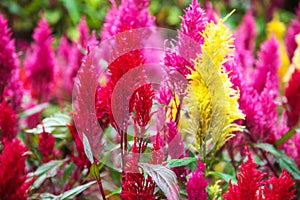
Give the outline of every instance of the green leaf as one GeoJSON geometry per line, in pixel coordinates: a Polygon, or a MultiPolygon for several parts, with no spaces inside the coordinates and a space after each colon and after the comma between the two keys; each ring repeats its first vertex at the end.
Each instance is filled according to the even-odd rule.
{"type": "Polygon", "coordinates": [[[235,177],[236,176],[233,176],[228,174],[212,171],[211,171],[206,174],[208,175],[212,175],[214,176],[222,179],[228,183],[229,183],[230,180],[232,180],[232,183],[236,183],[237,181],[235,177]]]}
{"type": "Polygon", "coordinates": [[[65,169],[61,182],[61,185],[64,185],[71,175],[75,168],[75,164],[72,162],[66,166],[65,169]]]}
{"type": "Polygon", "coordinates": [[[30,180],[35,177],[36,177],[36,179],[32,185],[31,189],[35,188],[39,188],[39,187],[47,178],[55,176],[58,171],[59,167],[62,166],[63,162],[64,164],[66,160],[54,160],[52,161],[51,161],[42,165],[35,170],[37,171],[28,174],[28,179],[30,179],[30,180]]]}
{"type": "Polygon", "coordinates": [[[108,198],[117,194],[121,194],[120,193],[122,189],[122,187],[117,188],[115,191],[114,191],[111,193],[107,195],[106,194],[106,198],[108,198]]]}
{"type": "Polygon", "coordinates": [[[25,118],[32,115],[40,112],[49,106],[49,103],[41,103],[43,104],[39,104],[31,108],[26,110],[23,112],[19,114],[19,118],[25,118]]]}
{"type": "Polygon", "coordinates": [[[259,144],[255,144],[254,146],[261,149],[266,151],[267,152],[272,154],[276,157],[279,157],[283,154],[277,150],[273,145],[266,143],[257,143],[259,144]]]}
{"type": "Polygon", "coordinates": [[[168,167],[172,168],[173,167],[187,166],[196,165],[197,167],[198,163],[198,158],[194,157],[185,157],[187,158],[178,159],[174,159],[169,161],[168,163],[168,167]]]}
{"type": "Polygon", "coordinates": [[[53,194],[47,193],[43,193],[39,195],[42,200],[59,200],[59,197],[53,194]]]}
{"type": "Polygon", "coordinates": [[[294,160],[286,156],[281,156],[283,157],[279,158],[278,162],[280,167],[282,168],[280,169],[286,169],[289,173],[293,173],[291,174],[296,180],[300,180],[300,172],[294,160]]]}
{"type": "Polygon", "coordinates": [[[90,162],[93,164],[94,162],[93,154],[91,148],[90,144],[86,135],[84,133],[83,136],[83,144],[85,153],[90,162]]]}
{"type": "Polygon", "coordinates": [[[90,172],[91,174],[96,180],[100,180],[100,175],[98,167],[96,163],[93,163],[90,168],[90,172]]]}
{"type": "MultiPolygon", "coordinates": [[[[28,133],[39,134],[43,131],[43,127],[42,124],[44,125],[45,131],[50,133],[54,131],[55,129],[60,128],[65,128],[67,124],[70,124],[71,122],[71,118],[69,115],[61,113],[55,113],[53,116],[43,119],[43,123],[36,126],[38,127],[24,131],[28,133]]],[[[65,137],[64,135],[60,134],[53,134],[54,137],[57,138],[65,137]]]]}
{"type": "Polygon", "coordinates": [[[78,186],[59,195],[59,198],[63,200],[64,199],[72,199],[79,194],[88,188],[92,185],[96,183],[96,181],[91,181],[93,182],[90,182],[86,184],[78,186]]]}
{"type": "Polygon", "coordinates": [[[282,144],[293,136],[297,133],[297,131],[293,129],[290,130],[279,139],[273,144],[277,147],[282,144]]]}
{"type": "Polygon", "coordinates": [[[69,0],[61,0],[66,8],[74,25],[77,25],[80,19],[80,12],[78,8],[79,8],[81,7],[77,5],[77,1],[69,0]]]}
{"type": "Polygon", "coordinates": [[[273,146],[273,145],[265,143],[260,143],[253,146],[264,150],[272,154],[273,154],[281,169],[285,169],[290,173],[291,173],[294,178],[298,180],[300,180],[300,171],[296,164],[294,160],[289,157],[283,152],[280,151],[273,146]]]}

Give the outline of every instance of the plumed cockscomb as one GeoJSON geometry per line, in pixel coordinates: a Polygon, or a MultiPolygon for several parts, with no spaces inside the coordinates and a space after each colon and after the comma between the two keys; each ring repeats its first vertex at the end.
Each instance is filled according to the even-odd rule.
{"type": "Polygon", "coordinates": [[[288,108],[287,112],[288,120],[288,125],[289,127],[293,127],[298,124],[300,116],[300,70],[296,69],[295,70],[285,90],[285,95],[287,99],[288,108]]]}
{"type": "Polygon", "coordinates": [[[6,100],[11,102],[11,106],[14,110],[18,111],[21,107],[22,98],[23,94],[23,90],[21,81],[19,79],[19,71],[17,67],[19,63],[17,58],[17,54],[15,52],[15,46],[14,41],[11,37],[10,29],[8,27],[7,21],[0,13],[0,72],[1,76],[0,83],[0,104],[5,97],[6,100]]]}
{"type": "Polygon", "coordinates": [[[252,67],[253,67],[255,60],[253,55],[255,46],[255,41],[257,34],[255,20],[251,12],[247,12],[244,16],[241,23],[238,27],[236,32],[235,35],[236,41],[235,39],[236,52],[237,56],[242,67],[244,68],[245,72],[249,72],[252,67]]]}
{"type": "Polygon", "coordinates": [[[53,159],[54,159],[54,151],[55,139],[53,135],[45,131],[43,127],[43,131],[40,133],[39,138],[39,144],[38,148],[42,155],[43,162],[48,162],[53,159]]]}
{"type": "Polygon", "coordinates": [[[0,155],[0,195],[1,199],[6,199],[23,200],[28,198],[27,190],[28,190],[33,181],[33,180],[27,182],[27,172],[25,162],[27,158],[26,154],[28,150],[26,146],[25,146],[17,139],[13,139],[12,141],[4,140],[2,153],[0,155]]]}
{"type": "Polygon", "coordinates": [[[208,195],[206,191],[206,187],[208,186],[208,181],[205,179],[203,171],[205,170],[205,167],[203,163],[199,157],[198,162],[198,166],[195,172],[192,172],[191,176],[187,182],[186,184],[186,188],[188,196],[188,200],[199,200],[197,199],[206,200],[208,196],[208,195]]]}
{"type": "Polygon", "coordinates": [[[149,0],[122,0],[119,7],[117,7],[115,0],[111,0],[112,8],[109,10],[105,20],[101,34],[101,40],[105,40],[123,31],[127,28],[133,29],[136,28],[151,27],[155,26],[154,17],[150,16],[148,9],[149,0]]]}
{"type": "Polygon", "coordinates": [[[35,28],[33,36],[34,42],[29,50],[26,55],[25,66],[27,72],[28,80],[30,84],[31,92],[32,96],[40,102],[48,101],[51,93],[51,87],[53,86],[54,80],[55,65],[54,64],[54,52],[52,47],[52,43],[51,30],[45,18],[43,16],[42,19],[38,22],[38,26],[35,28]]]}
{"type": "Polygon", "coordinates": [[[248,149],[247,145],[246,148],[247,161],[241,164],[240,168],[240,172],[237,176],[237,182],[234,186],[230,181],[229,185],[228,192],[224,194],[224,199],[227,200],[258,200],[259,196],[258,191],[260,187],[265,183],[262,179],[264,175],[262,172],[257,169],[257,165],[254,161],[251,154],[248,149]]]}
{"type": "Polygon", "coordinates": [[[17,56],[15,52],[14,40],[11,39],[11,34],[9,29],[8,26],[7,20],[0,14],[0,72],[1,76],[0,83],[0,102],[2,101],[3,97],[3,93],[5,88],[11,80],[13,74],[17,67],[17,56]]]}
{"type": "Polygon", "coordinates": [[[10,141],[16,136],[17,132],[16,126],[17,124],[17,115],[14,110],[12,110],[9,104],[5,101],[3,101],[0,105],[0,141],[1,141],[5,138],[10,141]]]}
{"type": "Polygon", "coordinates": [[[258,53],[259,62],[255,65],[257,66],[256,71],[252,74],[253,79],[252,83],[253,87],[258,93],[262,92],[266,84],[267,77],[269,76],[270,82],[272,84],[270,89],[273,91],[275,96],[277,95],[279,87],[279,85],[278,70],[281,63],[280,58],[279,48],[279,44],[275,38],[274,36],[262,44],[258,53]]]}
{"type": "Polygon", "coordinates": [[[294,53],[297,47],[296,39],[296,35],[300,33],[300,5],[297,12],[297,17],[291,21],[291,22],[286,32],[285,38],[285,42],[287,49],[288,55],[291,62],[294,55],[294,53]]]}
{"type": "Polygon", "coordinates": [[[182,21],[181,29],[178,32],[178,38],[177,47],[170,48],[165,50],[166,51],[164,60],[164,64],[176,70],[184,75],[190,74],[190,70],[186,67],[193,68],[192,60],[196,58],[196,54],[202,52],[200,47],[203,42],[203,36],[199,34],[205,29],[205,23],[208,21],[205,12],[201,9],[200,5],[197,0],[193,0],[189,7],[184,10],[184,15],[181,17],[182,21]]]}
{"type": "Polygon", "coordinates": [[[292,188],[295,184],[295,181],[291,178],[290,173],[288,173],[284,168],[281,175],[278,179],[274,174],[266,181],[266,183],[262,191],[263,195],[262,194],[263,198],[261,199],[270,200],[288,200],[293,199],[296,189],[292,189],[292,188]]]}

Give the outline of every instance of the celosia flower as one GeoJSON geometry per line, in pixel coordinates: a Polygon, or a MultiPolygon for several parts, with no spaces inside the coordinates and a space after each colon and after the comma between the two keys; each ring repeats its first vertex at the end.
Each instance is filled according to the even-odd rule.
{"type": "Polygon", "coordinates": [[[30,83],[32,96],[38,100],[39,102],[43,102],[48,100],[50,96],[50,92],[54,82],[54,72],[55,68],[54,63],[54,52],[51,46],[52,44],[51,30],[47,22],[44,17],[39,21],[38,26],[34,31],[33,38],[35,42],[31,47],[31,51],[28,51],[26,56],[25,63],[25,67],[27,70],[28,76],[28,80],[30,83]]]}
{"type": "Polygon", "coordinates": [[[260,94],[263,90],[266,84],[267,78],[269,76],[271,87],[272,88],[268,88],[273,92],[275,96],[277,96],[279,87],[278,70],[278,69],[280,65],[280,59],[279,44],[275,38],[276,37],[271,37],[271,38],[262,44],[258,53],[259,62],[256,65],[256,70],[253,74],[252,76],[253,80],[252,84],[254,89],[260,94]]]}
{"type": "Polygon", "coordinates": [[[125,164],[122,176],[122,188],[121,195],[122,199],[129,200],[138,200],[145,199],[154,200],[155,198],[154,190],[156,186],[155,182],[152,180],[151,176],[145,176],[143,173],[139,172],[138,164],[139,160],[140,153],[144,152],[145,148],[144,144],[139,142],[139,144],[137,144],[137,139],[136,136],[134,139],[134,143],[131,150],[132,155],[126,157],[126,164],[125,164]]]}
{"type": "Polygon", "coordinates": [[[83,144],[78,134],[74,125],[68,125],[68,128],[72,135],[72,138],[75,143],[77,153],[77,157],[75,154],[75,152],[73,148],[72,149],[72,160],[77,166],[80,170],[83,170],[85,167],[90,168],[91,164],[85,153],[83,144]]]}
{"type": "Polygon", "coordinates": [[[27,191],[34,180],[27,181],[27,172],[26,168],[25,163],[27,156],[26,154],[28,150],[18,139],[13,139],[11,142],[5,139],[3,143],[3,149],[0,155],[0,195],[1,199],[6,199],[23,200],[28,198],[27,191]]]}
{"type": "Polygon", "coordinates": [[[197,199],[206,200],[208,196],[208,195],[206,191],[206,187],[208,186],[208,182],[205,178],[203,172],[205,169],[205,167],[199,156],[198,162],[198,166],[195,172],[192,172],[191,176],[189,179],[186,184],[186,188],[188,197],[188,200],[199,200],[197,199]]]}
{"type": "Polygon", "coordinates": [[[0,105],[0,141],[1,141],[5,138],[9,141],[10,141],[15,138],[15,137],[17,133],[16,124],[17,126],[17,115],[14,110],[12,110],[9,104],[5,101],[3,101],[0,105]]]}
{"type": "Polygon", "coordinates": [[[207,18],[205,13],[200,7],[200,5],[197,0],[193,0],[189,7],[183,11],[186,13],[182,17],[182,24],[181,28],[178,32],[178,36],[179,35],[177,44],[178,46],[178,53],[174,46],[173,49],[166,49],[165,52],[164,64],[175,69],[184,75],[190,74],[189,68],[194,68],[193,67],[192,60],[196,58],[196,54],[202,52],[200,46],[203,42],[203,37],[199,33],[205,29],[205,23],[207,22],[207,18]],[[188,68],[185,66],[190,66],[188,68]]]}
{"type": "Polygon", "coordinates": [[[117,7],[115,1],[111,0],[112,8],[108,12],[106,16],[105,22],[103,25],[103,29],[101,33],[101,40],[105,40],[123,31],[124,31],[124,27],[130,28],[132,29],[136,28],[149,27],[155,26],[154,21],[154,17],[149,15],[148,8],[149,0],[122,0],[120,5],[121,6],[117,7]]]}
{"type": "Polygon", "coordinates": [[[171,121],[167,123],[167,132],[168,152],[172,159],[177,159],[184,155],[184,144],[182,139],[182,135],[179,133],[175,122],[171,121]]]}
{"type": "Polygon", "coordinates": [[[14,40],[11,39],[11,35],[10,30],[8,27],[7,21],[0,13],[0,73],[2,77],[0,80],[0,104],[4,98],[10,101],[13,109],[17,111],[21,108],[21,102],[23,94],[22,89],[22,85],[19,79],[19,75],[17,54],[15,52],[15,47],[14,40]]]}
{"type": "Polygon", "coordinates": [[[82,17],[77,27],[79,33],[79,37],[77,41],[72,41],[72,43],[68,42],[68,40],[64,35],[60,40],[60,42],[57,51],[56,60],[56,64],[58,68],[56,74],[56,87],[60,89],[55,91],[57,91],[56,97],[60,99],[65,99],[70,101],[72,96],[74,81],[78,71],[79,70],[86,55],[87,48],[93,49],[98,43],[98,42],[95,36],[95,31],[90,35],[89,31],[89,27],[87,25],[85,17],[82,17]]]}
{"type": "Polygon", "coordinates": [[[280,54],[281,64],[278,70],[279,77],[282,79],[286,74],[290,63],[285,46],[284,41],[285,27],[284,23],[279,20],[279,17],[277,13],[276,12],[272,20],[272,21],[267,24],[267,37],[270,38],[271,38],[273,34],[276,38],[280,46],[279,47],[280,54]]]}
{"type": "Polygon", "coordinates": [[[194,64],[195,70],[191,70],[191,75],[186,77],[190,80],[190,84],[188,87],[188,97],[185,99],[189,118],[183,120],[182,124],[186,123],[190,124],[189,128],[182,131],[194,135],[195,139],[195,147],[204,157],[207,152],[206,143],[212,137],[212,144],[217,145],[216,149],[220,148],[227,140],[233,136],[230,132],[237,131],[242,131],[242,127],[234,123],[236,120],[245,118],[238,106],[239,92],[232,88],[232,84],[224,68],[223,63],[229,59],[234,50],[233,43],[233,39],[230,32],[220,19],[216,25],[212,21],[206,25],[205,31],[201,33],[204,38],[204,42],[202,46],[202,55],[195,60],[194,64]],[[223,101],[225,109],[218,107],[219,104],[216,99],[220,100],[218,96],[224,94],[223,101]],[[222,113],[224,110],[224,124],[220,125],[220,122],[215,122],[215,115],[222,118],[222,113]],[[212,123],[216,123],[216,125],[211,125],[212,123]],[[209,68],[212,72],[208,72],[209,68]],[[218,79],[219,81],[214,81],[218,79]]]}
{"type": "Polygon", "coordinates": [[[287,52],[290,60],[291,61],[294,55],[294,51],[296,50],[297,46],[296,39],[296,35],[300,33],[300,7],[299,5],[297,13],[297,17],[291,21],[291,22],[286,32],[285,39],[285,43],[287,48],[287,52]]]}
{"type": "Polygon", "coordinates": [[[155,184],[151,177],[149,176],[144,177],[144,174],[140,173],[127,173],[124,178],[125,180],[122,184],[122,190],[121,195],[122,199],[127,200],[141,200],[145,199],[150,200],[155,200],[154,190],[155,188],[155,184]]]}
{"type": "Polygon", "coordinates": [[[53,159],[54,159],[54,150],[55,140],[54,136],[50,133],[46,132],[44,128],[43,127],[43,131],[40,133],[39,138],[39,151],[41,152],[43,161],[44,163],[48,162],[53,159]]]}
{"type": "Polygon", "coordinates": [[[247,161],[241,164],[240,172],[237,176],[237,182],[234,186],[230,181],[229,185],[228,192],[222,196],[227,200],[269,200],[281,200],[292,199],[294,196],[295,190],[292,189],[295,183],[288,173],[283,169],[281,176],[278,178],[273,175],[264,182],[263,177],[266,175],[260,171],[256,169],[257,165],[254,161],[250,152],[247,144],[246,149],[247,161]]]}
{"type": "Polygon", "coordinates": [[[259,195],[258,191],[260,187],[264,184],[264,180],[263,182],[262,179],[264,175],[261,171],[257,170],[257,165],[254,161],[250,152],[249,151],[248,146],[246,146],[246,149],[247,161],[241,164],[240,168],[240,172],[237,176],[237,184],[233,185],[230,180],[228,191],[228,192],[223,195],[225,199],[226,200],[257,200],[259,199],[259,195]]]}
{"type": "Polygon", "coordinates": [[[259,59],[256,70],[252,74],[252,82],[247,83],[244,87],[240,87],[243,91],[243,95],[240,100],[240,104],[243,111],[246,115],[246,119],[244,124],[249,132],[249,135],[252,142],[262,141],[271,143],[274,142],[277,131],[277,104],[274,99],[278,96],[279,85],[278,78],[278,68],[280,65],[280,61],[279,46],[274,37],[263,43],[258,54],[259,59]]]}
{"type": "Polygon", "coordinates": [[[238,59],[241,66],[244,70],[245,73],[249,73],[254,64],[255,60],[253,55],[255,46],[255,41],[257,34],[255,20],[251,12],[247,12],[243,17],[241,24],[238,26],[237,31],[235,35],[236,40],[235,41],[236,50],[235,54],[236,54],[238,59]]]}
{"type": "Polygon", "coordinates": [[[285,200],[292,199],[294,196],[296,189],[291,189],[295,184],[295,182],[291,177],[289,173],[284,169],[283,170],[281,175],[278,179],[273,173],[273,176],[269,178],[266,182],[266,184],[262,191],[263,195],[262,194],[263,198],[261,199],[270,200],[285,200]]]}
{"type": "Polygon", "coordinates": [[[298,124],[300,116],[300,70],[296,69],[295,70],[285,90],[285,95],[287,99],[288,108],[287,112],[288,120],[288,125],[289,127],[293,127],[298,124]]]}
{"type": "Polygon", "coordinates": [[[14,70],[16,70],[17,66],[17,59],[16,61],[17,56],[15,52],[14,40],[11,39],[11,34],[9,29],[8,28],[7,21],[0,13],[0,73],[2,77],[1,76],[0,83],[0,102],[2,102],[4,89],[7,86],[11,79],[13,75],[14,70]]]}

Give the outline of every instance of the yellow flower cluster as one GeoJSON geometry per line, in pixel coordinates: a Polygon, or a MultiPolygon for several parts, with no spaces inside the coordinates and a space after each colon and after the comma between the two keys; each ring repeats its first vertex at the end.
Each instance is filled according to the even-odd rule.
{"type": "Polygon", "coordinates": [[[184,102],[187,112],[182,118],[180,125],[180,130],[187,135],[192,135],[195,141],[193,145],[194,149],[198,151],[202,157],[204,156],[212,150],[217,150],[229,139],[233,136],[232,131],[242,131],[242,127],[234,123],[237,119],[244,119],[245,116],[239,108],[238,100],[239,98],[239,91],[232,88],[233,85],[224,69],[223,64],[227,61],[232,58],[234,50],[232,34],[225,25],[223,20],[219,20],[217,24],[213,22],[207,23],[205,30],[200,34],[204,37],[204,42],[202,46],[202,52],[194,62],[194,69],[188,77],[190,83],[187,90],[188,95],[184,100],[184,102]]]}

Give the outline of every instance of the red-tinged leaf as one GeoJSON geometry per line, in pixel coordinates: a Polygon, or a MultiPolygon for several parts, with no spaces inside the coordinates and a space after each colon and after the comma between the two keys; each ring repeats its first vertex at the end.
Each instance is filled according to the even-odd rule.
{"type": "Polygon", "coordinates": [[[176,175],[173,171],[166,167],[161,165],[156,165],[145,163],[140,163],[139,165],[144,171],[144,172],[148,174],[157,185],[164,193],[168,200],[178,200],[179,198],[179,187],[177,181],[176,175]]]}

